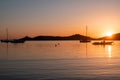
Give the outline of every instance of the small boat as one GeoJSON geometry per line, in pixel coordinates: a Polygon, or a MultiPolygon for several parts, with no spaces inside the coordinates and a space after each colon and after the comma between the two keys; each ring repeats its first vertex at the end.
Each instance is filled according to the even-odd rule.
{"type": "Polygon", "coordinates": [[[92,42],[90,40],[80,40],[81,44],[82,43],[92,42]]]}
{"type": "Polygon", "coordinates": [[[8,37],[8,29],[6,29],[6,31],[7,35],[5,40],[1,40],[1,42],[6,43],[24,43],[26,41],[24,40],[17,39],[11,40],[9,40],[8,37]]]}
{"type": "Polygon", "coordinates": [[[5,43],[9,43],[11,41],[9,40],[8,39],[8,29],[6,29],[6,39],[5,40],[1,40],[1,42],[5,43]]]}
{"type": "Polygon", "coordinates": [[[95,42],[91,44],[96,45],[112,45],[113,42],[111,41],[107,42],[103,41],[99,42],[95,42]]]}
{"type": "Polygon", "coordinates": [[[8,43],[11,41],[9,40],[1,40],[1,42],[8,43]]]}
{"type": "Polygon", "coordinates": [[[8,43],[24,43],[26,41],[24,40],[1,40],[1,42],[8,43]]]}

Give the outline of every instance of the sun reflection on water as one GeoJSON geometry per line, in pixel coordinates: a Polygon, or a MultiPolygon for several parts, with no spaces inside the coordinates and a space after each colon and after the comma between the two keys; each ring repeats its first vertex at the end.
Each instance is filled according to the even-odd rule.
{"type": "Polygon", "coordinates": [[[108,57],[111,58],[112,57],[111,50],[112,52],[112,47],[109,45],[107,49],[108,51],[108,57]]]}

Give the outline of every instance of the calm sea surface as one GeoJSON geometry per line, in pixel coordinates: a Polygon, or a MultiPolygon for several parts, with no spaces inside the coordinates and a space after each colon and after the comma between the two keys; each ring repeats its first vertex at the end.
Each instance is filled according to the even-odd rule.
{"type": "Polygon", "coordinates": [[[0,43],[0,80],[120,80],[120,42],[115,40],[113,45],[104,45],[106,46],[98,45],[96,46],[91,43],[81,43],[78,41],[33,41],[29,41],[22,44],[13,44],[9,43],[9,44],[4,43],[0,43]]]}

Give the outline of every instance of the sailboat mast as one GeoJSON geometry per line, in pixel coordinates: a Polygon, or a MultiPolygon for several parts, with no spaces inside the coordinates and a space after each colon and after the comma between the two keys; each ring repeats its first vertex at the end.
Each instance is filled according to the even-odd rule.
{"type": "Polygon", "coordinates": [[[86,26],[86,41],[87,39],[87,24],[86,26]]]}
{"type": "Polygon", "coordinates": [[[7,38],[6,39],[8,40],[8,29],[6,29],[6,31],[7,37],[6,35],[7,38]]]}
{"type": "Polygon", "coordinates": [[[86,27],[86,58],[87,56],[87,40],[88,42],[87,37],[87,24],[86,27]]]}

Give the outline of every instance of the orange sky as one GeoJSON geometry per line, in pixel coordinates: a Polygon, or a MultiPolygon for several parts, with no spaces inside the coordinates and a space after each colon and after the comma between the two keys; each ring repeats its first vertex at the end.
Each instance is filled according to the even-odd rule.
{"type": "Polygon", "coordinates": [[[6,37],[6,33],[5,29],[8,28],[9,32],[9,37],[12,38],[19,38],[27,35],[33,37],[33,36],[42,35],[64,36],[68,36],[74,34],[80,34],[85,35],[85,30],[86,24],[88,27],[88,35],[92,37],[100,37],[105,36],[105,35],[107,31],[111,31],[113,33],[119,33],[120,27],[120,4],[119,6],[120,1],[118,0],[59,0],[61,1],[55,0],[41,0],[37,1],[31,0],[15,0],[7,1],[1,0],[0,3],[0,34],[1,32],[0,37],[1,39],[6,37]]]}

